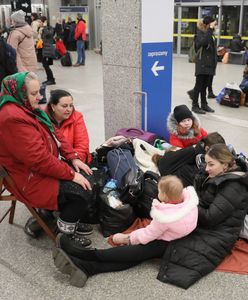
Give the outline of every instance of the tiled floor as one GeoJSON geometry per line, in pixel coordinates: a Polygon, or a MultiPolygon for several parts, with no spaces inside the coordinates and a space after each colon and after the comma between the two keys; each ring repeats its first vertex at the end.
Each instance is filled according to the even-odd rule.
{"type": "MultiPolygon", "coordinates": [[[[206,277],[186,291],[160,282],[156,279],[159,263],[158,261],[150,261],[134,268],[123,272],[101,274],[89,279],[85,287],[81,289],[70,287],[67,276],[61,274],[55,269],[51,256],[52,243],[44,236],[36,240],[27,237],[23,232],[22,228],[30,213],[18,202],[17,213],[14,226],[8,225],[6,221],[0,225],[1,232],[0,239],[0,300],[16,299],[21,300],[37,299],[72,300],[80,299],[90,300],[115,299],[119,300],[128,299],[168,299],[172,300],[183,299],[247,299],[247,276],[215,272],[206,277]]],[[[86,67],[76,68],[62,68],[59,62],[55,62],[53,69],[56,77],[57,85],[48,88],[66,88],[73,94],[76,106],[84,115],[88,127],[91,143],[91,151],[104,141],[104,130],[102,73],[101,56],[88,51],[86,67]]],[[[210,99],[209,104],[217,111],[213,114],[209,114],[200,117],[203,127],[208,131],[218,131],[226,138],[227,142],[232,143],[238,151],[248,152],[247,132],[248,126],[248,108],[242,107],[236,109],[220,106],[210,99]]],[[[173,106],[184,103],[190,106],[191,102],[185,92],[194,86],[194,64],[189,64],[185,58],[175,58],[173,62],[173,106]]],[[[235,81],[239,83],[241,79],[243,66],[219,64],[214,81],[214,90],[217,94],[226,82],[235,81]]],[[[94,247],[108,247],[106,241],[100,234],[96,225],[92,238],[94,247]]],[[[45,79],[44,73],[40,73],[41,80],[45,79]]],[[[0,208],[4,207],[0,203],[0,208]]]]}

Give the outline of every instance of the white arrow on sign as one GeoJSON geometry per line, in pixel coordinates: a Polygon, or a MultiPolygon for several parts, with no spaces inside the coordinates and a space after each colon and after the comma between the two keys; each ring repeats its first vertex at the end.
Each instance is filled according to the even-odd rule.
{"type": "Polygon", "coordinates": [[[158,66],[159,61],[155,61],[155,62],[151,69],[153,73],[156,77],[159,75],[157,71],[161,71],[164,70],[164,66],[158,66]]]}
{"type": "Polygon", "coordinates": [[[27,8],[29,6],[27,2],[20,5],[22,5],[22,6],[27,8]]]}

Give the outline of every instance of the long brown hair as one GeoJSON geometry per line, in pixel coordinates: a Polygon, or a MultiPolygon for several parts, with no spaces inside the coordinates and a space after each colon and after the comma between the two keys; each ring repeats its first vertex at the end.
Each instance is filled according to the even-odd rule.
{"type": "Polygon", "coordinates": [[[206,154],[212,158],[218,161],[222,164],[226,164],[228,165],[228,169],[232,169],[233,168],[235,164],[235,160],[232,154],[229,150],[227,146],[224,144],[215,144],[210,147],[206,154]]]}

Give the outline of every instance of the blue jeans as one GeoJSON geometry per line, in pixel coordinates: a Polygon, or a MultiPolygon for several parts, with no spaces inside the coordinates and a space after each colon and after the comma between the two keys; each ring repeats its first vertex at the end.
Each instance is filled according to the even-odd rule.
{"type": "Polygon", "coordinates": [[[77,40],[76,44],[77,46],[77,56],[78,54],[77,60],[77,64],[84,64],[85,62],[85,41],[81,40],[77,40]]]}

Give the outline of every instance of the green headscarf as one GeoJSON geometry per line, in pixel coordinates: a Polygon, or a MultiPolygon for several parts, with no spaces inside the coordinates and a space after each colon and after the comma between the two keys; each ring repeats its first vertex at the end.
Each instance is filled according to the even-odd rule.
{"type": "Polygon", "coordinates": [[[18,105],[23,106],[35,114],[37,118],[38,119],[47,126],[52,133],[54,132],[54,129],[51,121],[47,114],[42,110],[40,109],[33,109],[28,99],[27,94],[27,89],[25,83],[26,76],[27,76],[29,72],[19,72],[21,73],[16,73],[12,75],[8,76],[3,79],[1,87],[0,102],[0,108],[1,110],[2,106],[9,102],[15,103],[18,105]]]}

